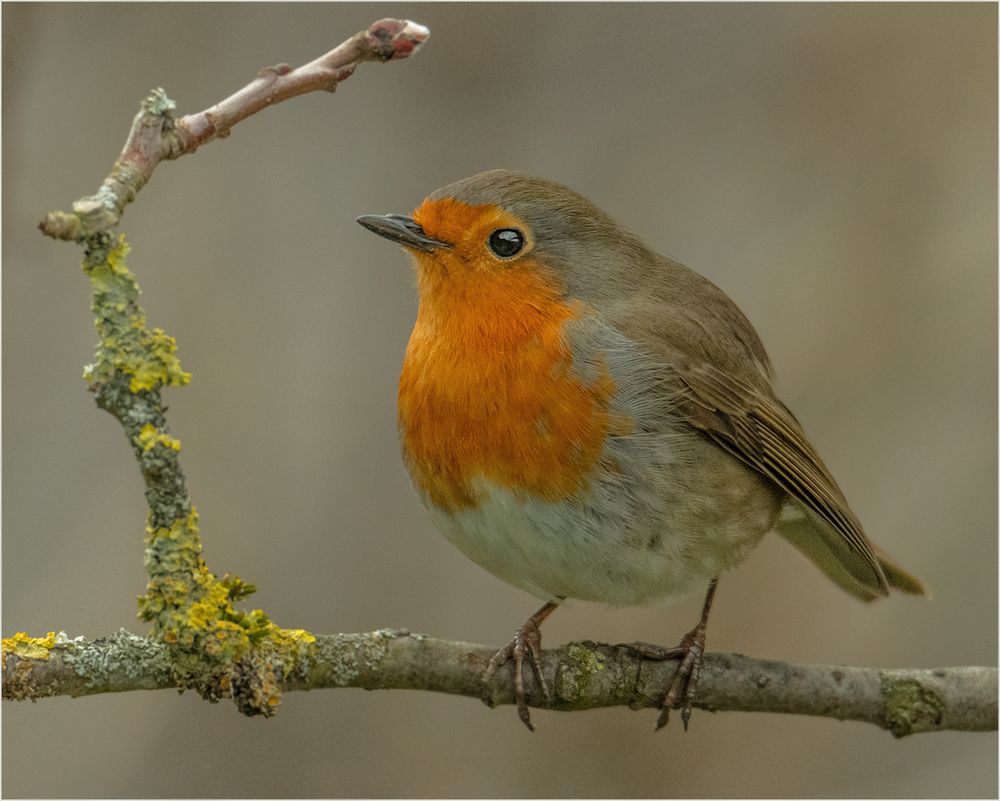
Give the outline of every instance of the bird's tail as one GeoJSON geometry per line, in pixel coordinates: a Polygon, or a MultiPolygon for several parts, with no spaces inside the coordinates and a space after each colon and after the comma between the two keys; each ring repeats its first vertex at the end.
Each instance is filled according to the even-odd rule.
{"type": "MultiPolygon", "coordinates": [[[[839,534],[792,501],[784,507],[776,526],[776,531],[814,563],[825,575],[848,593],[866,602],[887,594],[883,587],[872,583],[873,571],[867,565],[839,534]]],[[[878,560],[889,586],[904,593],[924,596],[928,594],[921,582],[898,564],[875,544],[870,545],[878,560]]]]}

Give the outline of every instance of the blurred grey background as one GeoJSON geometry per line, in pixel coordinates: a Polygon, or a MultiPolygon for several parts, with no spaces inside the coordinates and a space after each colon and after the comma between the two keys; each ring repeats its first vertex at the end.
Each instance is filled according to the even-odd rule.
{"type": "MultiPolygon", "coordinates": [[[[95,342],[78,248],[44,239],[34,228],[41,216],[95,190],[117,154],[140,99],[162,85],[184,113],[203,109],[248,82],[264,64],[307,62],[382,16],[413,18],[434,32],[425,49],[407,63],[364,66],[334,94],[310,94],[245,122],[227,139],[161,168],[123,219],[149,320],[174,334],[194,384],[166,395],[193,497],[201,512],[207,563],[260,585],[253,601],[281,624],[329,633],[391,626],[499,646],[537,603],[466,560],[432,529],[400,466],[395,429],[395,383],[416,304],[407,258],[354,223],[358,213],[406,212],[440,184],[500,165],[540,174],[575,187],[653,244],[719,283],[754,321],[778,369],[780,394],[802,421],[873,537],[935,590],[929,602],[899,596],[867,607],[841,593],[786,544],[772,537],[720,585],[708,647],[777,659],[876,666],[995,665],[997,651],[996,6],[991,4],[541,5],[391,4],[3,5],[3,632],[60,630],[95,638],[123,626],[137,631],[145,511],[139,474],[117,423],[95,407],[79,376],[95,342]]],[[[676,724],[654,736],[654,712],[534,713],[539,732],[526,733],[510,707],[491,712],[474,700],[421,693],[342,691],[288,694],[275,720],[244,719],[229,702],[209,706],[193,694],[145,693],[3,705],[3,791],[6,796],[731,796],[818,797],[996,796],[998,739],[992,734],[936,734],[899,741],[867,725],[780,716],[696,713],[687,735],[676,724]]],[[[575,603],[545,624],[545,641],[642,639],[672,645],[696,620],[699,598],[671,606],[617,610],[575,603]]]]}

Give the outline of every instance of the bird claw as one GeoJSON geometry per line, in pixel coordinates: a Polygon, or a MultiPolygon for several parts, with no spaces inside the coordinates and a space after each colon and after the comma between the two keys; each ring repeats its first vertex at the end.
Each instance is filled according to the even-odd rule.
{"type": "Polygon", "coordinates": [[[530,618],[515,631],[514,638],[491,658],[483,675],[484,691],[490,694],[493,677],[498,669],[512,660],[514,695],[519,718],[531,732],[535,730],[530,718],[524,682],[524,664],[526,659],[531,665],[546,703],[550,702],[551,696],[542,671],[540,659],[541,649],[541,635],[539,625],[534,618],[530,618]]]}
{"type": "Polygon", "coordinates": [[[679,646],[673,649],[662,649],[664,653],[670,653],[666,658],[679,658],[680,662],[665,692],[656,724],[656,731],[668,724],[670,711],[680,704],[683,727],[687,732],[697,689],[705,646],[705,625],[699,624],[696,628],[684,636],[679,646]]]}

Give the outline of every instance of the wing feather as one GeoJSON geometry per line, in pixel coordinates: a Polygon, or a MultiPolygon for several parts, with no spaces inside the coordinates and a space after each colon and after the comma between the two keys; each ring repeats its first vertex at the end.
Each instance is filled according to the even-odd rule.
{"type": "Polygon", "coordinates": [[[703,432],[732,454],[773,481],[841,537],[852,552],[859,556],[870,573],[864,581],[880,594],[888,594],[888,584],[878,556],[836,482],[806,438],[797,420],[780,402],[751,385],[708,364],[680,364],[676,368],[683,391],[677,410],[693,426],[703,432]]]}

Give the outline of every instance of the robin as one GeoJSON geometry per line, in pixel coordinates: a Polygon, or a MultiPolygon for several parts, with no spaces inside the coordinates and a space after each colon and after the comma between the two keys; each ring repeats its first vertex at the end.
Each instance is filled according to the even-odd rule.
{"type": "Polygon", "coordinates": [[[546,601],[489,663],[484,679],[512,660],[515,699],[521,720],[532,730],[524,688],[524,664],[530,664],[546,697],[548,693],[540,668],[541,624],[566,598],[632,606],[707,587],[701,619],[667,655],[681,661],[663,696],[656,728],[666,725],[670,709],[680,705],[686,729],[695,696],[709,613],[721,572],[736,566],[771,529],[793,544],[845,591],[866,602],[891,590],[923,595],[922,584],[871,542],[795,417],[773,392],[771,363],[753,327],[736,305],[708,279],[653,250],[582,196],[559,184],[513,171],[492,169],[434,191],[409,217],[395,214],[359,216],[360,225],[405,247],[415,264],[420,303],[399,381],[398,420],[404,461],[417,492],[444,536],[481,567],[546,601]]]}

